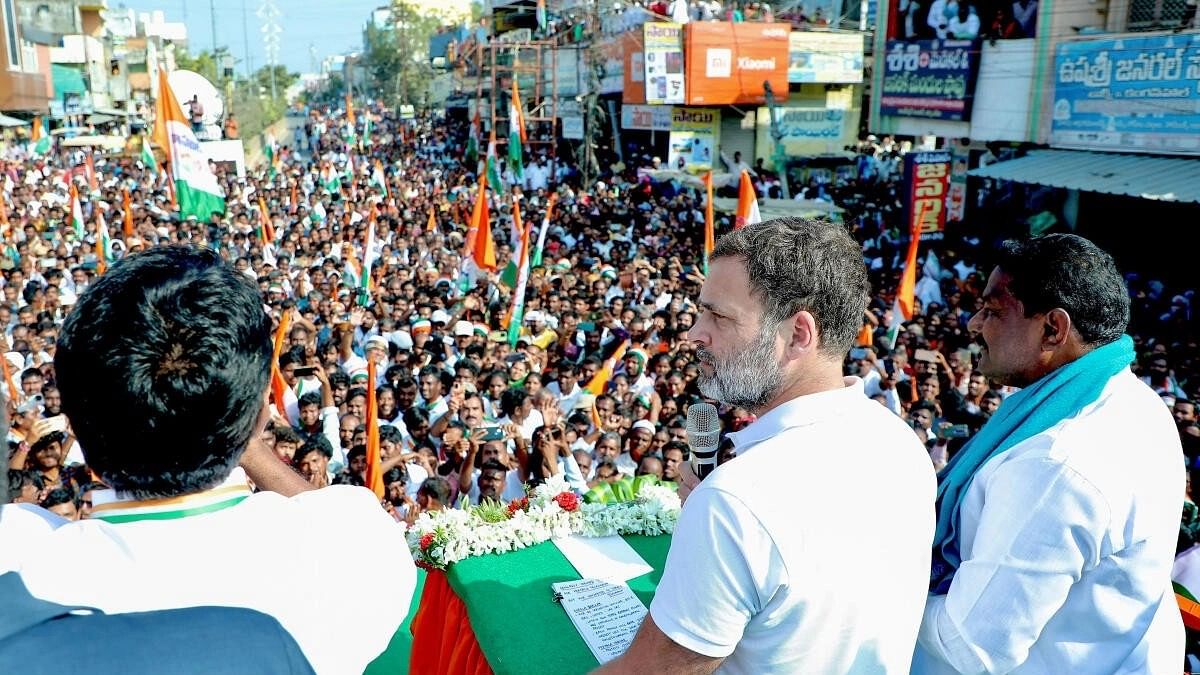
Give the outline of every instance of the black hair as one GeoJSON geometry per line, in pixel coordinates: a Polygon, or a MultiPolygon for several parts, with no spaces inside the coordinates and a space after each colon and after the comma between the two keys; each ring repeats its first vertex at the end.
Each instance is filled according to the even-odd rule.
{"type": "Polygon", "coordinates": [[[446,479],[439,477],[431,477],[424,480],[418,490],[418,494],[423,494],[436,500],[441,504],[445,505],[449,502],[451,489],[449,483],[446,479]]]}
{"type": "Polygon", "coordinates": [[[346,401],[349,401],[356,397],[360,396],[367,399],[367,389],[360,387],[352,387],[348,392],[346,396],[346,401]]]}
{"type": "Polygon", "coordinates": [[[1052,234],[1044,236],[1003,242],[997,255],[997,267],[1011,278],[1008,287],[1012,295],[1023,304],[1026,317],[1060,308],[1066,311],[1084,343],[1090,346],[1098,346],[1115,341],[1126,331],[1130,318],[1130,300],[1128,291],[1112,257],[1089,240],[1072,234],[1052,234]]]}
{"type": "Polygon", "coordinates": [[[345,386],[349,389],[350,383],[350,377],[340,370],[338,370],[328,376],[331,388],[336,388],[339,386],[345,386]]]}
{"type": "Polygon", "coordinates": [[[29,368],[22,372],[20,379],[22,383],[28,380],[31,380],[36,378],[40,378],[44,379],[44,376],[40,369],[36,368],[29,368]]]}
{"type": "Polygon", "coordinates": [[[293,464],[299,466],[304,457],[312,452],[321,452],[327,459],[331,459],[333,455],[333,450],[328,440],[323,435],[313,435],[304,440],[304,442],[296,451],[293,457],[293,464]]]}
{"type": "Polygon", "coordinates": [[[39,502],[39,506],[46,509],[59,505],[67,503],[75,504],[77,508],[78,506],[75,495],[70,490],[60,487],[49,491],[45,497],[39,502]]]}
{"type": "Polygon", "coordinates": [[[298,445],[302,444],[302,439],[299,433],[293,428],[286,426],[278,426],[273,431],[274,437],[276,443],[282,442],[291,443],[298,445]]]}
{"type": "Polygon", "coordinates": [[[493,459],[484,462],[480,468],[480,475],[488,471],[495,471],[499,472],[503,475],[507,475],[508,469],[498,461],[493,459]]]}
{"type": "Polygon", "coordinates": [[[515,410],[522,406],[528,397],[527,391],[523,388],[505,389],[501,396],[500,407],[503,415],[510,418],[515,410]]]}
{"type": "Polygon", "coordinates": [[[429,423],[429,416],[427,412],[414,405],[404,412],[403,416],[403,420],[407,428],[411,429],[420,426],[422,422],[429,423]]]}
{"type": "Polygon", "coordinates": [[[139,498],[172,496],[206,490],[224,480],[239,460],[254,431],[269,378],[272,347],[271,321],[262,308],[256,287],[211,250],[182,246],[163,246],[118,261],[84,293],[63,325],[54,364],[64,412],[69,418],[89,464],[110,486],[139,498]]]}
{"type": "Polygon", "coordinates": [[[392,425],[384,424],[379,427],[379,436],[381,442],[390,442],[400,444],[403,439],[403,434],[400,429],[392,425]]]}
{"type": "Polygon", "coordinates": [[[321,394],[315,391],[311,391],[301,396],[298,402],[297,409],[301,410],[309,406],[321,407],[322,399],[321,394]]]}
{"type": "Polygon", "coordinates": [[[367,450],[365,445],[357,445],[351,448],[347,454],[347,462],[360,456],[365,458],[367,450]]]}

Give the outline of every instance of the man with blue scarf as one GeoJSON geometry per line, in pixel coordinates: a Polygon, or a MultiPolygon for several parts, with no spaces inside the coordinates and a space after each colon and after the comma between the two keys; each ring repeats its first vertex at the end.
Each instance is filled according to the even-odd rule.
{"type": "Polygon", "coordinates": [[[1132,339],[1124,334],[1130,315],[1129,296],[1111,256],[1086,239],[1060,233],[1003,245],[985,290],[983,308],[968,325],[983,348],[980,368],[986,376],[1022,389],[1007,399],[980,432],[952,458],[939,477],[931,585],[914,659],[913,673],[1169,673],[1181,670],[1184,639],[1180,612],[1174,601],[1170,579],[1185,481],[1181,447],[1168,409],[1128,368],[1135,356],[1132,339]]]}

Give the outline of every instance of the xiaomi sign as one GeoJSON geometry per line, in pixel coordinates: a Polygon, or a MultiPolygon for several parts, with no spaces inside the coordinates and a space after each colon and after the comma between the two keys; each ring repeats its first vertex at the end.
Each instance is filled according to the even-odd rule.
{"type": "Polygon", "coordinates": [[[693,22],[686,25],[686,49],[687,105],[761,104],[765,102],[764,81],[769,81],[778,101],[787,100],[788,82],[790,25],[776,23],[693,22]]]}

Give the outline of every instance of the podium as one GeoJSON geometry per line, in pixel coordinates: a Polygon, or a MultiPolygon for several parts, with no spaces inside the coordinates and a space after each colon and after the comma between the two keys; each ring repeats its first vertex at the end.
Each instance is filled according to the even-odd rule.
{"type": "MultiPolygon", "coordinates": [[[[555,602],[550,583],[577,580],[580,576],[551,540],[525,549],[464,559],[444,571],[429,571],[411,626],[413,638],[409,672],[415,675],[497,675],[539,673],[571,674],[589,672],[599,665],[561,606],[555,602]]],[[[629,535],[622,537],[654,570],[626,583],[648,608],[662,573],[671,540],[670,535],[649,536],[629,535]]]]}

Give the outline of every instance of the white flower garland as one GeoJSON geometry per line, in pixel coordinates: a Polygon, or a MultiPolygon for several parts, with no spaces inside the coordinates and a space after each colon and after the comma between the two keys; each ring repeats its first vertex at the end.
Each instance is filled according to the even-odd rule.
{"type": "Polygon", "coordinates": [[[573,492],[562,476],[555,476],[538,486],[525,500],[517,500],[508,505],[504,519],[497,520],[497,507],[470,507],[421,514],[405,536],[416,564],[427,569],[443,569],[466,558],[521,549],[550,540],[577,534],[588,537],[619,535],[656,535],[673,533],[681,508],[681,502],[674,490],[663,486],[646,486],[640,490],[635,501],[612,504],[584,503],[573,492]]]}

